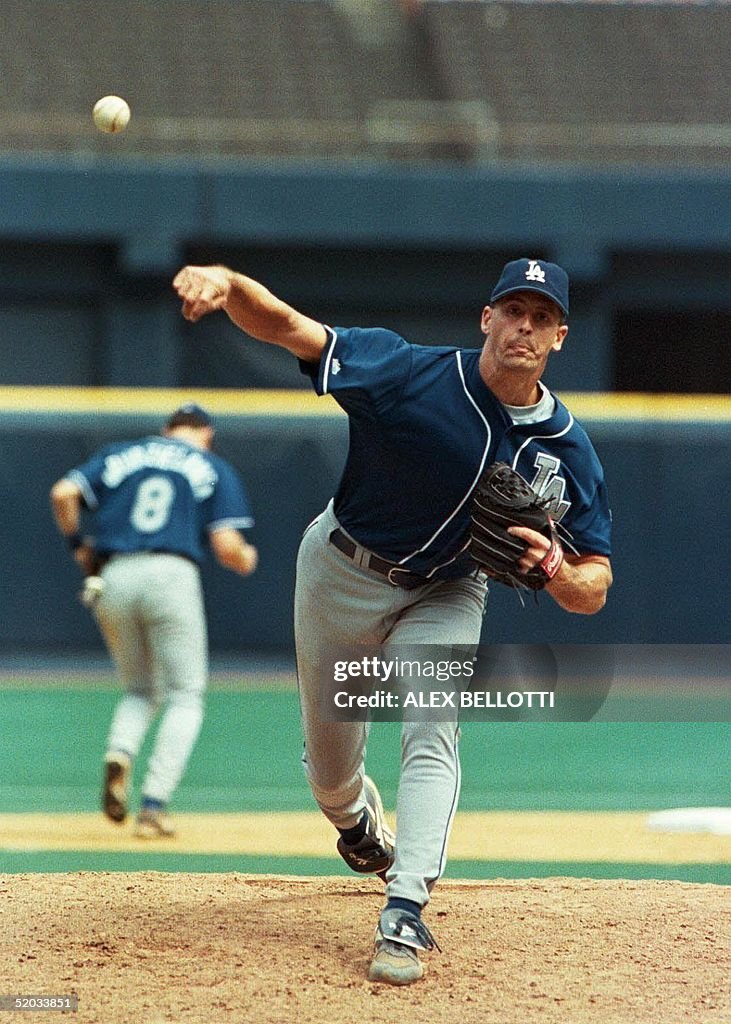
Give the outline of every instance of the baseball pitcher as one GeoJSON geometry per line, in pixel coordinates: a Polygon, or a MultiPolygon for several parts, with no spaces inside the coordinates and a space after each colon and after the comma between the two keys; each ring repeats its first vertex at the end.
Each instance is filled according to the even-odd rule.
{"type": "Polygon", "coordinates": [[[450,717],[403,722],[396,840],[387,827],[376,786],[364,772],[367,723],[329,720],[322,714],[321,686],[332,670],[332,649],[360,643],[400,649],[405,645],[478,645],[490,578],[521,588],[542,588],[567,612],[591,614],[601,610],[611,583],[609,506],[601,464],[584,430],[540,378],[550,354],[561,351],[568,332],[568,277],[561,267],[542,260],[523,258],[507,263],[481,315],[482,349],[414,345],[388,329],[331,328],[296,311],[256,281],[222,266],[182,268],[173,282],[188,321],[222,309],[247,335],[289,349],[319,395],[331,394],[349,416],[350,440],[345,468],[334,498],[304,533],[298,557],[294,615],[306,772],[315,800],[339,833],[338,850],[353,870],[381,875],[386,880],[386,902],[377,926],[369,979],[404,985],[421,978],[425,968],[419,954],[437,945],[421,914],[444,870],[448,838],[459,795],[458,721],[450,717]],[[526,503],[512,474],[516,474],[537,499],[526,503]],[[554,526],[535,514],[536,502],[554,526]],[[475,507],[478,495],[486,510],[475,507]]]}

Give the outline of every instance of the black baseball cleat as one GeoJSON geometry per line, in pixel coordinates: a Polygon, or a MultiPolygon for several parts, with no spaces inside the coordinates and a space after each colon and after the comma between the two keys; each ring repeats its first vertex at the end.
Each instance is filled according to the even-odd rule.
{"type": "Polygon", "coordinates": [[[337,850],[346,863],[354,872],[366,874],[377,874],[385,881],[386,873],[393,864],[395,836],[386,823],[380,795],[375,783],[366,775],[364,781],[367,820],[365,835],[354,845],[347,844],[341,836],[337,844],[337,850]]]}
{"type": "Polygon", "coordinates": [[[128,794],[131,775],[131,759],[126,755],[121,753],[107,754],[105,761],[104,778],[102,796],[102,807],[105,815],[112,821],[116,823],[123,823],[127,817],[128,807],[128,794]]]}

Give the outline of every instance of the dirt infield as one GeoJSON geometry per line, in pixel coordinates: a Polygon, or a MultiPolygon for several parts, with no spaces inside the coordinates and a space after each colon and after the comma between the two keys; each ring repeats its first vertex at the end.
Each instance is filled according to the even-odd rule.
{"type": "MultiPolygon", "coordinates": [[[[0,884],[0,957],[3,995],[79,995],[79,1012],[60,1015],[82,1024],[159,1024],[165,1022],[286,1024],[392,1024],[398,1020],[496,1024],[718,1024],[731,1021],[731,930],[727,887],[676,882],[569,879],[441,883],[425,916],[444,952],[429,954],[425,980],[400,990],[365,980],[383,890],[371,879],[286,877],[234,874],[106,873],[6,875],[0,884]]],[[[49,1013],[23,1012],[23,1022],[49,1022],[49,1013]]]]}

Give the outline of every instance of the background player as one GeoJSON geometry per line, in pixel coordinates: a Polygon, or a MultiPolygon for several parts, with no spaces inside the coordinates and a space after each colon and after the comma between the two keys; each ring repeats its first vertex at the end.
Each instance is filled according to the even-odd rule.
{"type": "MultiPolygon", "coordinates": [[[[572,534],[572,550],[545,589],[566,611],[591,614],[603,607],[610,584],[610,517],[601,465],[587,436],[563,404],[539,381],[549,355],[560,350],[567,335],[568,277],[556,264],[521,258],[507,264],[481,316],[482,350],[413,345],[387,329],[332,329],[294,310],[257,282],[222,266],[183,268],[173,281],[189,321],[221,309],[246,333],[292,351],[320,394],[332,394],[349,415],[351,444],[335,499],[305,532],[298,557],[295,602],[295,631],[307,777],[320,808],[341,833],[337,849],[355,871],[385,873],[388,901],[380,917],[369,978],[396,984],[411,983],[424,973],[417,951],[435,944],[420,915],[444,869],[447,843],[460,787],[457,720],[404,722],[397,806],[398,841],[386,830],[377,789],[364,773],[366,723],[333,722],[322,715],[322,684],[333,677],[333,651],[353,644],[476,645],[480,639],[487,584],[466,556],[471,494],[484,467],[495,460],[510,462],[551,504],[552,514],[572,534]]],[[[531,529],[515,528],[526,544],[522,570],[539,564],[549,549],[549,540],[531,529]]]]}
{"type": "Polygon", "coordinates": [[[142,787],[142,802],[134,833],[143,839],[174,835],[174,829],[165,810],[185,770],[201,728],[208,669],[207,631],[199,568],[207,546],[227,569],[247,576],[257,568],[257,550],[238,531],[254,524],[244,486],[230,465],[211,451],[215,431],[209,413],[193,403],[181,406],[169,418],[161,435],[110,444],[56,483],[51,490],[52,509],[58,529],[65,536],[76,561],[86,574],[99,572],[103,587],[91,607],[127,691],[116,707],[107,742],[102,799],[104,812],[115,823],[126,820],[132,766],[159,706],[165,706],[142,787]],[[95,535],[91,543],[80,532],[82,507],[93,512],[95,535]]]}

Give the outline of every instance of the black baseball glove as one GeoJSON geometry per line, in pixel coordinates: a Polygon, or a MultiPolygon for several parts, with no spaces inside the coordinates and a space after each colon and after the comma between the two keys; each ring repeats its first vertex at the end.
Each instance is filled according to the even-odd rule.
{"type": "Polygon", "coordinates": [[[493,579],[512,587],[539,591],[557,573],[563,561],[563,550],[554,524],[546,508],[546,504],[522,477],[506,463],[498,462],[486,468],[478,481],[472,500],[469,553],[480,569],[493,579]],[[543,559],[527,572],[521,572],[518,563],[529,546],[521,539],[507,532],[510,526],[524,526],[541,533],[550,541],[551,547],[543,559]]]}

